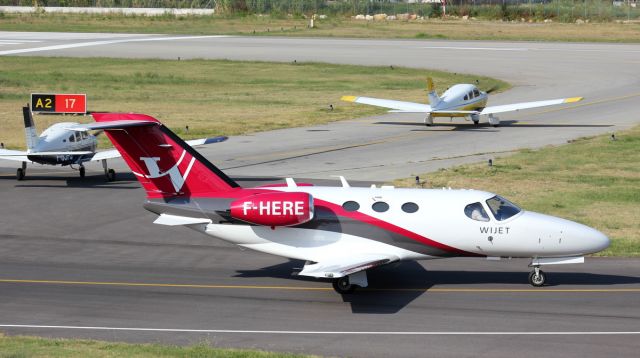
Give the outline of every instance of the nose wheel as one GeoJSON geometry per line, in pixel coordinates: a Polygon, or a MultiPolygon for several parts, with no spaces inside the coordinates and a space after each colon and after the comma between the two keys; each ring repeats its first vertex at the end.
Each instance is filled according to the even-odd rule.
{"type": "Polygon", "coordinates": [[[84,166],[80,166],[79,171],[79,176],[82,178],[84,178],[86,174],[85,168],[84,166]]]}
{"type": "Polygon", "coordinates": [[[534,270],[530,272],[528,279],[530,284],[535,287],[540,287],[544,285],[546,281],[546,274],[538,267],[534,267],[534,270]]]}

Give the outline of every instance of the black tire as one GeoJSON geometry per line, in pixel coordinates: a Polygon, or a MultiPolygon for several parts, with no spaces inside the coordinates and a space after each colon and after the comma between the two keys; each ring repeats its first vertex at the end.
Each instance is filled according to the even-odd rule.
{"type": "Polygon", "coordinates": [[[109,182],[112,182],[116,180],[116,173],[114,169],[109,169],[107,174],[107,178],[109,182]]]}
{"type": "Polygon", "coordinates": [[[536,278],[535,271],[531,271],[529,275],[529,279],[528,279],[530,284],[535,287],[543,287],[546,281],[546,277],[545,273],[541,270],[539,270],[539,273],[536,278]]]}
{"type": "Polygon", "coordinates": [[[495,128],[499,127],[499,125],[491,125],[495,128]]]}
{"type": "Polygon", "coordinates": [[[17,170],[16,177],[18,181],[20,181],[24,180],[25,176],[25,172],[22,168],[18,168],[17,170]]]}
{"type": "Polygon", "coordinates": [[[333,287],[336,292],[340,294],[347,294],[351,293],[355,290],[356,286],[352,284],[350,284],[348,276],[345,276],[340,278],[333,281],[333,287]]]}
{"type": "Polygon", "coordinates": [[[85,169],[82,165],[79,169],[79,174],[81,178],[84,178],[86,174],[85,169]]]}
{"type": "Polygon", "coordinates": [[[479,125],[479,121],[473,121],[474,125],[477,126],[479,125]]]}

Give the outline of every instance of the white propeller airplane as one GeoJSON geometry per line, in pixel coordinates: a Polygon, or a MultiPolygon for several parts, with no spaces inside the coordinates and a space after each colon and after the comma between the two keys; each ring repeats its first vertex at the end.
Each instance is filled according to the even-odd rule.
{"type": "Polygon", "coordinates": [[[528,109],[581,101],[583,97],[577,97],[529,102],[486,107],[488,95],[492,90],[482,91],[472,84],[457,84],[448,89],[440,97],[436,92],[431,78],[427,78],[427,86],[429,105],[425,104],[367,97],[343,96],[341,100],[349,102],[371,105],[391,109],[390,112],[399,113],[427,113],[424,122],[426,126],[432,126],[434,117],[462,117],[466,119],[470,117],[475,125],[479,124],[481,116],[488,116],[489,124],[495,127],[499,126],[500,120],[494,114],[528,109]]]}
{"type": "MultiPolygon", "coordinates": [[[[17,180],[23,180],[26,175],[27,162],[31,162],[48,165],[72,166],[77,164],[80,177],[85,177],[85,170],[84,163],[92,161],[101,161],[105,175],[110,182],[116,179],[115,169],[108,169],[107,160],[121,157],[116,149],[97,152],[97,135],[88,134],[84,129],[76,130],[79,123],[65,122],[53,124],[38,136],[31,112],[29,107],[23,107],[23,112],[27,147],[28,151],[21,151],[0,149],[0,159],[18,161],[22,162],[22,167],[17,169],[17,180]]],[[[228,137],[221,136],[187,141],[191,146],[197,146],[224,141],[228,137]]]]}
{"type": "Polygon", "coordinates": [[[252,188],[241,187],[157,120],[144,114],[92,113],[96,123],[81,126],[87,130],[104,130],[146,191],[147,197],[144,208],[158,215],[155,224],[186,227],[247,248],[280,256],[307,261],[299,275],[331,279],[336,292],[346,293],[368,285],[366,270],[402,260],[420,260],[460,256],[483,257],[518,257],[531,258],[529,281],[533,286],[542,286],[547,280],[540,267],[546,265],[584,262],[584,255],[601,251],[609,246],[609,239],[599,231],[575,222],[524,210],[496,194],[475,190],[395,189],[388,186],[364,188],[351,187],[343,177],[341,187],[319,187],[296,183],[289,177],[285,186],[275,185],[252,188]]]}

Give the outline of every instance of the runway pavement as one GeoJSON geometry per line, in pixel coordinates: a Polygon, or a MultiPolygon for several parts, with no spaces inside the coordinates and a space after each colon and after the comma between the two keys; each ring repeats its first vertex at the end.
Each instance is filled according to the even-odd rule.
{"type": "MultiPolygon", "coordinates": [[[[98,167],[90,167],[84,182],[72,170],[30,166],[26,182],[15,182],[15,165],[2,161],[0,175],[0,331],[17,334],[185,344],[203,341],[226,347],[243,347],[338,356],[438,356],[534,357],[557,355],[582,357],[635,356],[639,348],[640,260],[587,258],[587,264],[547,268],[550,286],[535,290],[527,284],[527,260],[456,259],[394,265],[371,272],[371,288],[357,295],[341,296],[334,293],[327,282],[297,278],[290,274],[303,263],[243,250],[186,229],[153,225],[154,216],[141,208],[144,194],[131,175],[122,174],[116,183],[105,182],[98,167]]],[[[639,45],[583,44],[261,38],[239,37],[197,37],[175,39],[171,36],[88,34],[0,33],[0,55],[22,55],[256,59],[284,61],[319,61],[433,68],[495,76],[514,83],[515,89],[491,98],[493,104],[585,95],[585,101],[567,107],[517,113],[501,117],[507,123],[501,128],[443,125],[431,129],[415,124],[422,119],[412,115],[387,115],[307,128],[290,129],[237,137],[202,150],[206,156],[234,177],[243,176],[240,183],[251,186],[283,176],[314,180],[341,173],[351,179],[380,181],[392,179],[463,162],[484,159],[521,148],[563,143],[576,137],[619,130],[637,124],[639,45]]],[[[125,172],[121,162],[113,163],[120,174],[125,172]]]]}

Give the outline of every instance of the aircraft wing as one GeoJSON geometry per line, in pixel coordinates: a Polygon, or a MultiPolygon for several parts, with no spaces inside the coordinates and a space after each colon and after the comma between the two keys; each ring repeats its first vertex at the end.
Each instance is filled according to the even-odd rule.
{"type": "Polygon", "coordinates": [[[431,106],[424,104],[417,103],[375,98],[367,97],[346,96],[342,96],[341,99],[343,101],[364,104],[386,108],[393,110],[393,112],[418,113],[427,113],[431,111],[431,106]]]}
{"type": "Polygon", "coordinates": [[[398,261],[398,257],[394,255],[372,253],[338,257],[333,257],[329,259],[320,261],[314,264],[307,264],[298,275],[306,276],[328,278],[338,278],[375,267],[398,261]]]}
{"type": "Polygon", "coordinates": [[[30,161],[27,157],[27,152],[23,151],[10,150],[4,149],[0,149],[0,159],[19,161],[23,162],[24,161],[30,161]]]}
{"type": "MultiPolygon", "coordinates": [[[[219,137],[204,138],[186,141],[186,143],[193,147],[197,147],[203,145],[222,142],[229,138],[225,136],[217,136],[219,137]]],[[[96,154],[88,161],[97,161],[118,158],[122,155],[115,149],[111,149],[113,150],[107,150],[94,153],[96,154]]]]}
{"type": "Polygon", "coordinates": [[[84,155],[93,154],[93,151],[59,151],[37,152],[30,152],[7,150],[0,150],[0,157],[4,159],[24,161],[29,161],[26,156],[45,156],[68,155],[84,155]]]}
{"type": "Polygon", "coordinates": [[[540,101],[528,102],[512,104],[495,106],[490,106],[481,111],[480,114],[484,115],[501,113],[505,112],[516,111],[520,110],[561,104],[568,103],[572,103],[580,101],[584,98],[582,97],[573,97],[571,98],[557,99],[540,101]]]}

